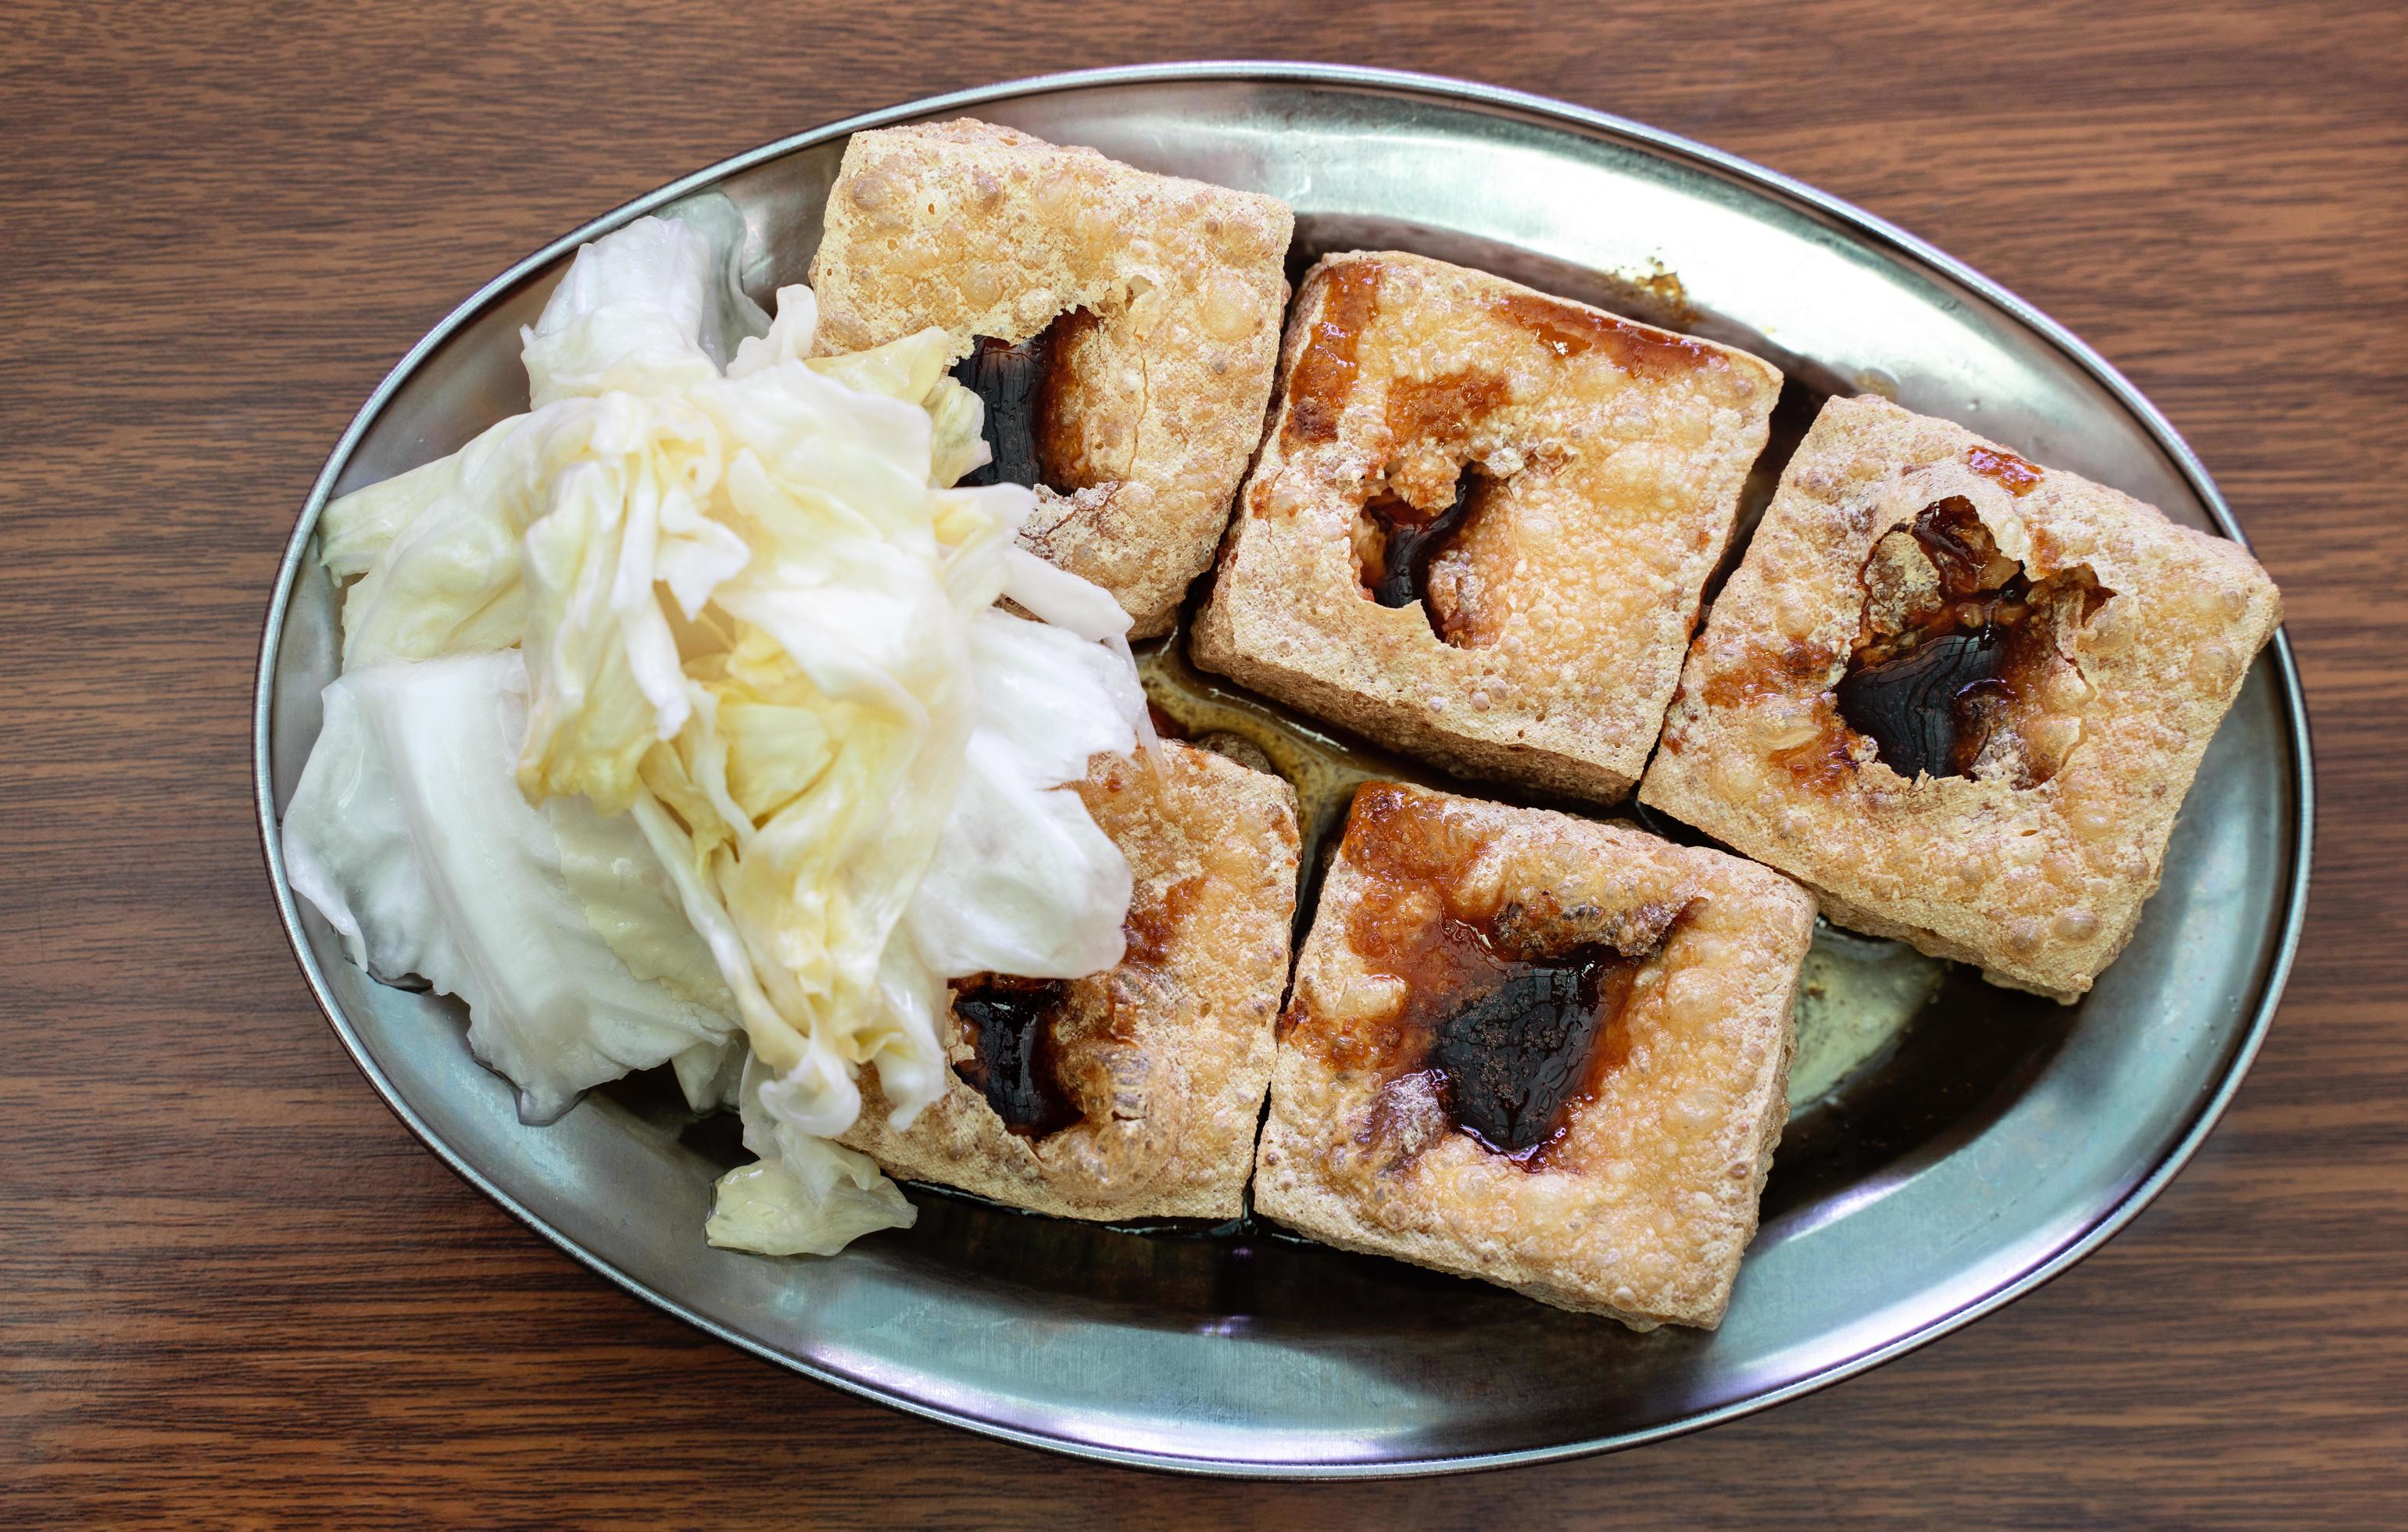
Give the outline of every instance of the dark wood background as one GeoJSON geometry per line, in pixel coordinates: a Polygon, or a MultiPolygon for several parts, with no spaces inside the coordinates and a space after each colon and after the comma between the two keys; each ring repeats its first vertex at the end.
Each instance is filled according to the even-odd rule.
{"type": "Polygon", "coordinates": [[[2397,7],[1854,3],[1658,5],[1141,3],[625,5],[12,4],[0,17],[0,1521],[1012,1525],[1735,1523],[2369,1525],[2408,1507],[2408,817],[2402,817],[2408,555],[2400,462],[2408,379],[2408,25],[2397,7]],[[381,1108],[311,1007],[274,923],[247,798],[246,723],[253,650],[274,559],[331,440],[399,352],[479,281],[583,218],[727,153],[824,121],[936,91],[1077,65],[1251,53],[1455,72],[1637,117],[1804,178],[1938,242],[2072,325],[2152,394],[2203,455],[2285,589],[2315,716],[2323,802],[2312,922],[2279,1024],[2229,1118],[2182,1180],[2124,1236],[2037,1296],[1878,1373],[1724,1429],[1619,1456],[1500,1474],[1374,1486],[1270,1488],[1105,1470],[968,1438],[844,1397],[713,1343],[588,1275],[452,1177],[381,1108]]]}

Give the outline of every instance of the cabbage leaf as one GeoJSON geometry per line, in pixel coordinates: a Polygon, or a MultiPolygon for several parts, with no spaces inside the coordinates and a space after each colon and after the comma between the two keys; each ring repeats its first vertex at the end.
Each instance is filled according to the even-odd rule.
{"type": "MultiPolygon", "coordinates": [[[[335,680],[323,692],[324,725],[283,820],[284,853],[293,886],[339,931],[353,960],[385,980],[414,974],[468,1004],[471,1051],[518,1085],[527,1120],[547,1121],[568,1109],[586,1088],[700,1048],[720,1048],[736,1029],[730,1015],[634,975],[598,931],[566,877],[552,821],[520,795],[512,774],[516,733],[524,726],[524,680],[518,654],[509,651],[362,668],[335,680]]],[[[697,972],[699,943],[663,897],[647,906],[639,884],[612,897],[624,945],[657,952],[663,971],[697,972]]],[[[650,857],[633,825],[587,814],[573,831],[582,857],[635,864],[650,857]]]]}

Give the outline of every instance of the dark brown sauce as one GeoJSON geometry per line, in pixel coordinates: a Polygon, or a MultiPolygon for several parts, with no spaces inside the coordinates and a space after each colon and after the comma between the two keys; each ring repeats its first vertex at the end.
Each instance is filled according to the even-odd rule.
{"type": "MultiPolygon", "coordinates": [[[[1512,963],[1495,987],[1474,995],[1438,1023],[1428,1059],[1445,1106],[1457,1125],[1492,1151],[1511,1156],[1532,1156],[1563,1135],[1575,1100],[1592,1095],[1602,1073],[1599,1042],[1622,1013],[1639,966],[1601,944],[1583,944],[1558,956],[1531,958],[1512,963]]],[[[1627,1052],[1627,1035],[1615,1031],[1615,1039],[1627,1052]]]]}
{"type": "Polygon", "coordinates": [[[1186,923],[1189,913],[1204,888],[1204,875],[1196,874],[1169,885],[1158,900],[1149,900],[1140,895],[1133,899],[1124,928],[1125,946],[1124,963],[1158,967],[1168,959],[1186,923]]]}
{"type": "Polygon", "coordinates": [[[1362,331],[1377,314],[1382,268],[1374,262],[1354,262],[1342,265],[1326,281],[1324,301],[1288,380],[1288,408],[1282,438],[1289,445],[1335,439],[1340,421],[1358,376],[1357,351],[1362,331]]]}
{"type": "Polygon", "coordinates": [[[1432,563],[1450,547],[1469,523],[1489,480],[1475,468],[1462,472],[1454,502],[1434,514],[1394,495],[1383,495],[1367,504],[1361,512],[1364,536],[1358,537],[1358,574],[1365,592],[1383,607],[1399,609],[1420,604],[1435,634],[1448,642],[1455,641],[1459,614],[1429,599],[1429,575],[1432,563]]]}
{"type": "Polygon", "coordinates": [[[974,336],[970,352],[952,368],[952,377],[979,395],[985,407],[982,434],[991,451],[991,461],[962,479],[964,486],[1009,482],[1074,493],[1094,477],[1072,460],[1073,447],[1061,426],[1070,369],[1063,364],[1080,336],[1101,322],[1087,310],[1073,310],[1058,316],[1035,336],[1016,344],[987,336],[974,336]]]}
{"type": "Polygon", "coordinates": [[[1821,685],[1837,655],[1826,647],[1793,638],[1776,650],[1760,651],[1746,663],[1714,671],[1708,679],[1699,695],[1710,708],[1724,709],[1740,706],[1767,692],[1793,694],[1808,685],[1821,685]]]}
{"type": "MultiPolygon", "coordinates": [[[[1040,483],[1066,494],[1116,479],[1118,470],[1090,456],[1094,444],[1069,425],[1079,406],[1072,396],[1080,388],[1086,340],[1105,323],[1101,315],[1081,308],[1065,312],[1053,321],[1044,334],[1048,346],[1048,359],[1033,429],[1040,483]]],[[[1091,382],[1084,392],[1094,394],[1091,382]]]]}
{"type": "Polygon", "coordinates": [[[1825,695],[1814,702],[1816,733],[1804,743],[1773,752],[1770,759],[1801,786],[1828,793],[1836,791],[1853,776],[1858,766],[1850,741],[1855,737],[1842,721],[1831,697],[1825,695]]]}
{"type": "Polygon", "coordinates": [[[957,1074],[980,1093],[1014,1134],[1039,1138],[1074,1124],[1082,1115],[1059,1079],[1055,1057],[1054,1022],[1068,991],[1065,981],[992,975],[955,983],[952,1007],[974,1055],[955,1065],[957,1074]]]}
{"type": "Polygon", "coordinates": [[[1469,437],[1482,422],[1508,401],[1505,380],[1492,374],[1459,372],[1430,379],[1397,379],[1389,383],[1384,406],[1393,474],[1398,462],[1411,456],[1421,462],[1424,477],[1374,497],[1360,510],[1355,540],[1361,588],[1382,606],[1398,609],[1420,604],[1435,635],[1449,643],[1461,642],[1462,615],[1448,606],[1429,600],[1430,566],[1466,528],[1491,482],[1480,465],[1462,462],[1469,437]],[[1436,505],[1442,479],[1429,471],[1432,455],[1455,460],[1455,487],[1451,501],[1436,505]]]}
{"type": "Polygon", "coordinates": [[[1613,914],[1519,904],[1485,907],[1463,901],[1456,891],[1461,873],[1481,853],[1484,841],[1448,818],[1442,804],[1390,783],[1372,782],[1356,792],[1339,854],[1363,879],[1361,898],[1348,922],[1345,939],[1367,966],[1398,981],[1403,995],[1394,1014],[1375,1024],[1340,1025],[1292,1007],[1282,1026],[1288,1035],[1301,1034],[1339,1069],[1371,1071],[1392,1082],[1417,1074],[1427,1076],[1453,1125],[1491,1150],[1533,1168],[1566,1131],[1571,1115],[1627,1053],[1621,1016],[1638,969],[1659,947],[1682,911],[1662,906],[1613,914]]]}
{"type": "MultiPolygon", "coordinates": [[[[1745,662],[1712,672],[1700,692],[1701,700],[1712,709],[1726,709],[1743,707],[1763,696],[1813,697],[1814,734],[1803,742],[1771,752],[1768,759],[1801,787],[1826,792],[1838,790],[1856,770],[1851,735],[1825,689],[1840,658],[1832,649],[1803,640],[1790,639],[1776,648],[1760,648],[1745,662]]],[[[1665,751],[1679,755],[1686,743],[1670,723],[1660,743],[1665,751]]]]}
{"type": "Polygon", "coordinates": [[[1487,373],[1455,372],[1430,380],[1398,379],[1389,383],[1385,402],[1385,420],[1392,440],[1398,449],[1416,443],[1459,443],[1478,422],[1508,402],[1509,391],[1503,379],[1487,373]]]}
{"type": "Polygon", "coordinates": [[[964,485],[1011,483],[1033,486],[1043,481],[1039,444],[1042,407],[1052,369],[1053,328],[1016,345],[992,337],[975,336],[969,353],[953,367],[951,376],[980,396],[985,407],[982,433],[992,454],[990,461],[961,479],[964,485]]]}
{"type": "Polygon", "coordinates": [[[2040,482],[2043,473],[2040,467],[2003,449],[1975,446],[1966,451],[1963,458],[1971,471],[1999,484],[2020,498],[2040,482]]]}
{"type": "Polygon", "coordinates": [[[1716,348],[1694,339],[1644,326],[1598,311],[1535,294],[1511,294],[1493,299],[1494,311],[1539,339],[1559,357],[1570,358],[1599,351],[1626,374],[1661,379],[1711,370],[1729,370],[1728,361],[1716,348]]]}
{"type": "Polygon", "coordinates": [[[1838,710],[1852,729],[1874,741],[1880,759],[1902,777],[1971,777],[1994,725],[1997,702],[2013,699],[2014,692],[2006,679],[2010,631],[1986,623],[1974,631],[1942,633],[1888,661],[1851,671],[1837,689],[1838,710]]]}
{"type": "Polygon", "coordinates": [[[1881,760],[1900,776],[1970,776],[1996,722],[1997,704],[2014,695],[2006,676],[2012,646],[2029,615],[2029,583],[2020,566],[2001,555],[1971,502],[1955,495],[1925,507],[1909,525],[1887,532],[1869,556],[1860,579],[1869,593],[1866,624],[1835,694],[1838,712],[1851,729],[1873,741],[1881,760]],[[1872,608],[1884,546],[1901,537],[1910,538],[1938,574],[1938,591],[1907,611],[1904,624],[1895,632],[1878,632],[1872,608]]]}
{"type": "MultiPolygon", "coordinates": [[[[1970,501],[1952,495],[1924,508],[1911,524],[1887,532],[1868,557],[1861,578],[1869,595],[1864,626],[1835,695],[1838,713],[1851,730],[1873,741],[1881,760],[1901,777],[1970,777],[1999,729],[2009,726],[2014,709],[2029,706],[2055,646],[2057,621],[2086,622],[2105,595],[2084,569],[2032,580],[2023,566],[2000,552],[1970,501]],[[1937,591],[1916,594],[1892,629],[1894,612],[1876,612],[1877,566],[1899,537],[1909,537],[1938,576],[1937,591]]],[[[2031,786],[2054,769],[2053,762],[2022,766],[2015,785],[2031,786]]]]}
{"type": "MultiPolygon", "coordinates": [[[[2020,604],[2029,586],[2021,567],[2000,551],[1971,502],[1955,495],[1925,507],[1905,530],[1938,572],[1943,603],[1983,602],[1992,607],[2020,604]]],[[[1932,608],[1918,620],[1920,626],[1945,625],[1952,618],[1944,606],[1932,608]]],[[[1885,537],[1899,537],[1899,529],[1893,529],[1885,537]]]]}

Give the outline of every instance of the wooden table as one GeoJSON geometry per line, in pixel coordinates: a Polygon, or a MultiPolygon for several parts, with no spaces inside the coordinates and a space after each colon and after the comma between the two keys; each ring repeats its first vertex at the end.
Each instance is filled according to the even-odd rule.
{"type": "Polygon", "coordinates": [[[1598,9],[1502,3],[782,6],[105,7],[18,0],[0,38],[0,1523],[554,1522],[1012,1525],[1643,1521],[2364,1525],[2408,1507],[2408,883],[2401,671],[2408,663],[2408,551],[2398,451],[2408,395],[2408,24],[2350,7],[1818,4],[1598,9]],[[756,141],[909,96],[1057,67],[1245,52],[1451,71],[1630,115],[1804,178],[1932,239],[2067,321],[2150,392],[2203,454],[2284,588],[2315,717],[2323,799],[2314,914],[2279,1024],[2226,1124],[2179,1183],[2116,1241],[2038,1295],[1876,1374],[1722,1430],[1621,1456],[1473,1478],[1339,1488],[1221,1485],[1086,1467],[922,1425],[738,1355],[592,1278],[454,1179],[381,1108],[313,1009],[275,925],[251,819],[246,752],[251,660],[273,562],[328,445],[393,359],[477,282],[587,215],[756,141]]]}

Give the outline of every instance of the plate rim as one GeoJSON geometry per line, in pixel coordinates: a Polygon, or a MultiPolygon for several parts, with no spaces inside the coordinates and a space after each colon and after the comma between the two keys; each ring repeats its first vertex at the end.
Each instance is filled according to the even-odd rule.
{"type": "Polygon", "coordinates": [[[2014,1279],[1879,1346],[1765,1392],[1652,1426],[1511,1452],[1324,1463],[1191,1457],[1116,1447],[987,1421],[824,1369],[716,1322],[580,1245],[499,1187],[444,1141],[408,1103],[349,1023],[306,938],[282,857],[269,752],[277,663],[293,590],[322,508],[357,446],[392,398],[434,351],[491,302],[579,246],[647,212],[775,158],[863,130],[1026,95],[1182,82],[1287,82],[1400,93],[1545,120],[1625,140],[1806,206],[1866,241],[1971,290],[2060,351],[2130,413],[2194,492],[2220,533],[2247,550],[2248,539],[2201,461],[2157,406],[2100,354],[2043,311],[1947,252],[1845,200],[1737,155],[1629,119],[1530,93],[1427,73],[1304,62],[1226,60],[1123,65],[1038,75],[917,98],[785,136],[720,161],[623,203],[525,256],[475,290],[417,340],[373,390],[331,449],[288,538],[264,615],[253,691],[251,767],[259,841],[283,933],[320,1011],[387,1109],[456,1175],[573,1259],[634,1296],[748,1353],[866,1400],[982,1436],[1096,1462],[1211,1477],[1297,1481],[1390,1479],[1539,1464],[1623,1450],[1723,1425],[1862,1374],[1956,1330],[2043,1286],[2127,1227],[2186,1166],[2216,1126],[2255,1061],[2280,1006],[2304,924],[2313,858],[2315,795],[2312,743],[2303,688],[2286,629],[2278,627],[2266,651],[2282,709],[2295,799],[2294,848],[2277,938],[2253,1013],[2227,1067],[2177,1142],[2098,1220],[2014,1279]]]}

